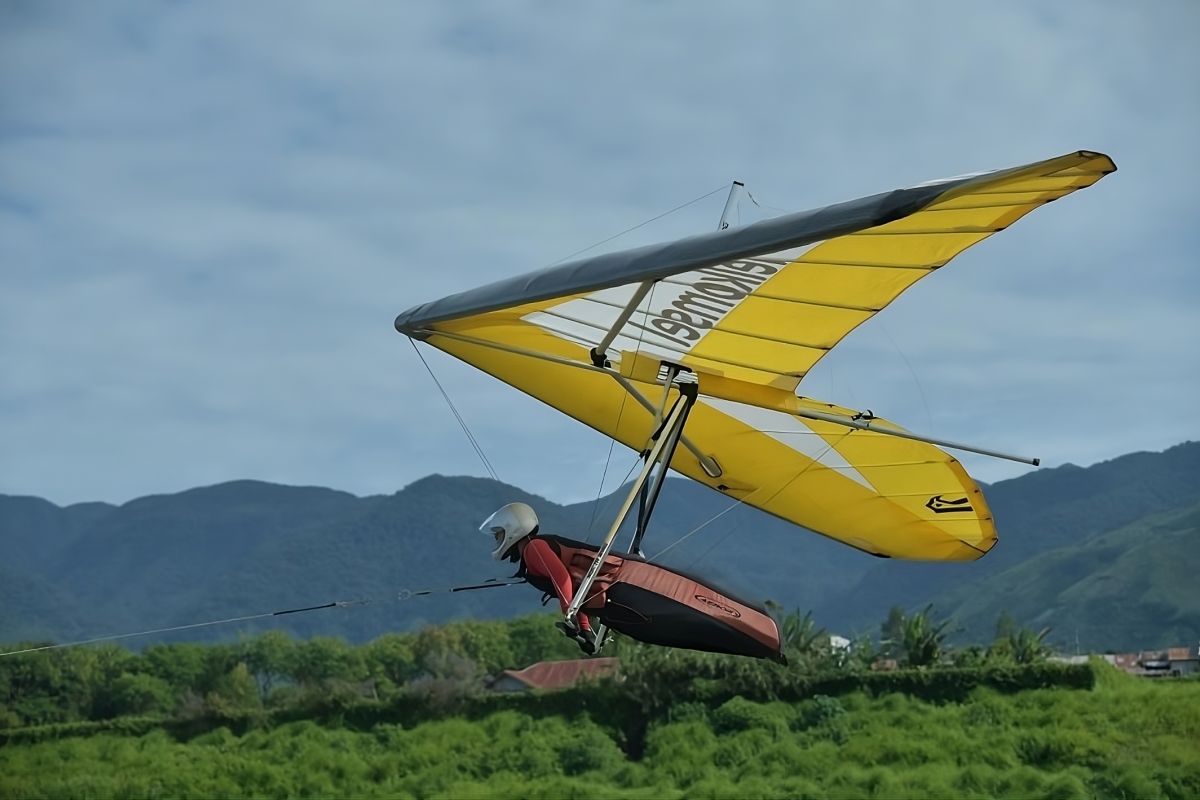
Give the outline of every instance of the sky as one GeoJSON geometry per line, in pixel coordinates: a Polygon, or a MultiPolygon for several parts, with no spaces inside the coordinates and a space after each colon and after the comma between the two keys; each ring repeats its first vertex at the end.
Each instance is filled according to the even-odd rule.
{"type": "MultiPolygon", "coordinates": [[[[962,173],[1009,167],[1085,148],[1110,154],[1120,170],[969,250],[851,334],[803,381],[801,393],[884,415],[918,432],[1079,466],[1200,438],[1200,322],[1197,260],[1200,156],[1200,5],[1188,0],[1133,4],[1110,2],[646,3],[6,2],[0,3],[0,493],[37,495],[61,504],[129,499],[243,478],[332,487],[361,495],[393,492],[428,474],[487,475],[411,344],[391,327],[395,315],[413,305],[547,265],[712,191],[712,195],[586,253],[630,247],[715,229],[730,180],[744,180],[750,193],[734,212],[741,223],[962,173]]],[[[558,502],[586,500],[614,487],[632,461],[599,434],[428,347],[423,352],[502,480],[558,502]]],[[[970,473],[992,483],[1031,468],[963,454],[970,473]]]]}

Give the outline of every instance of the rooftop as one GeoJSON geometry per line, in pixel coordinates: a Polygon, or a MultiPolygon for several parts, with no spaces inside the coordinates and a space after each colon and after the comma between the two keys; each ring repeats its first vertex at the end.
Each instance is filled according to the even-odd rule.
{"type": "Polygon", "coordinates": [[[619,666],[619,658],[598,658],[540,662],[520,670],[506,670],[497,678],[497,682],[506,677],[523,684],[532,689],[557,689],[571,686],[583,677],[598,678],[615,674],[619,666]]]}

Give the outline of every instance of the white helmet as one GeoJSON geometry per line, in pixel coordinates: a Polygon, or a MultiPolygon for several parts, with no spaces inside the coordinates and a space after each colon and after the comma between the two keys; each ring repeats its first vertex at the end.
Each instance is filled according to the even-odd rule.
{"type": "Polygon", "coordinates": [[[537,515],[529,505],[517,502],[505,505],[490,516],[480,527],[480,531],[494,537],[498,546],[492,553],[493,559],[500,560],[515,543],[536,531],[539,525],[537,515]]]}

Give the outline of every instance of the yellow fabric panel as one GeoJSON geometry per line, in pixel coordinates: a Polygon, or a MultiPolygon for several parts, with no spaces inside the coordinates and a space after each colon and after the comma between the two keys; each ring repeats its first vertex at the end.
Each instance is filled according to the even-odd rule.
{"type": "MultiPolygon", "coordinates": [[[[845,307],[873,312],[879,310],[910,285],[925,275],[924,271],[830,265],[799,262],[776,274],[760,292],[766,295],[791,298],[798,302],[835,307],[845,307]]],[[[852,325],[863,320],[853,321],[848,319],[831,334],[827,329],[823,338],[838,341],[847,329],[844,325],[852,325]]],[[[741,324],[740,315],[736,309],[726,319],[731,326],[741,324]]]]}
{"type": "MultiPolygon", "coordinates": [[[[1114,168],[1107,157],[1080,152],[974,184],[968,189],[953,191],[921,210],[893,222],[816,244],[761,284],[750,297],[757,295],[880,310],[918,279],[1045,202],[1092,183],[1114,168]]],[[[736,350],[741,358],[769,370],[771,357],[781,358],[774,371],[801,376],[819,360],[804,365],[784,352],[772,353],[767,338],[778,337],[831,348],[866,318],[847,314],[839,319],[806,317],[799,326],[789,323],[796,318],[778,312],[779,328],[754,323],[763,313],[747,300],[725,316],[716,329],[754,331],[765,340],[759,347],[763,358],[752,357],[744,341],[706,347],[706,355],[719,359],[736,350]]]]}
{"type": "Polygon", "coordinates": [[[700,373],[750,383],[793,391],[799,382],[800,377],[733,365],[727,362],[717,362],[690,354],[684,357],[673,359],[676,363],[680,363],[700,373]]]}
{"type": "Polygon", "coordinates": [[[779,373],[798,376],[806,372],[825,353],[823,349],[801,346],[764,338],[728,333],[723,324],[709,333],[691,352],[691,357],[702,358],[711,356],[717,359],[725,358],[731,359],[741,365],[757,367],[764,371],[774,371],[779,373]]]}
{"type": "Polygon", "coordinates": [[[1002,205],[986,204],[982,206],[970,202],[979,198],[966,198],[967,207],[957,206],[954,200],[939,204],[936,209],[928,209],[920,215],[911,215],[877,227],[867,232],[889,233],[942,231],[982,232],[999,230],[1015,221],[1024,211],[1014,211],[1014,207],[1007,204],[1002,205]]]}
{"type": "Polygon", "coordinates": [[[806,302],[798,298],[785,299],[761,296],[757,293],[746,298],[730,316],[737,315],[731,322],[729,316],[719,325],[718,330],[735,332],[744,336],[766,340],[776,339],[801,346],[828,351],[840,338],[840,333],[861,323],[871,316],[871,311],[824,305],[818,302],[806,302]]]}
{"type": "Polygon", "coordinates": [[[952,210],[1006,209],[1023,209],[1021,216],[1039,205],[1065,196],[1075,189],[1066,188],[1061,190],[1037,192],[1012,192],[994,195],[976,194],[949,198],[942,202],[935,208],[929,208],[924,213],[933,211],[952,210]]]}
{"type": "Polygon", "coordinates": [[[1039,176],[1005,181],[994,188],[975,191],[971,194],[988,195],[1019,192],[1054,192],[1066,189],[1074,189],[1083,188],[1090,185],[1094,182],[1090,175],[1076,173],[1039,176]]]}
{"type": "MultiPolygon", "coordinates": [[[[681,445],[671,465],[674,469],[725,494],[733,502],[739,500],[814,531],[875,554],[911,559],[968,560],[981,556],[996,541],[990,515],[977,488],[953,458],[933,446],[819,422],[796,422],[785,409],[802,406],[845,414],[849,410],[799,399],[785,392],[776,392],[774,409],[739,406],[742,413],[778,414],[770,428],[778,439],[715,406],[719,401],[701,398],[687,423],[686,436],[722,466],[722,477],[708,478],[694,455],[681,445]],[[817,449],[844,456],[846,468],[812,459],[784,442],[788,419],[797,432],[791,439],[821,440],[817,449]],[[939,516],[924,506],[931,496],[972,497],[973,512],[939,516]],[[846,477],[848,470],[859,472],[870,486],[846,477]]],[[[643,449],[651,432],[652,414],[627,395],[617,382],[604,373],[552,363],[435,335],[429,342],[637,450],[643,449]]],[[[656,405],[661,399],[661,386],[638,382],[634,386],[656,405]]]]}
{"type": "Polygon", "coordinates": [[[958,233],[935,230],[931,232],[888,235],[872,229],[866,233],[843,236],[815,247],[798,260],[803,263],[855,264],[929,268],[940,266],[963,250],[985,238],[989,233],[958,233]]]}

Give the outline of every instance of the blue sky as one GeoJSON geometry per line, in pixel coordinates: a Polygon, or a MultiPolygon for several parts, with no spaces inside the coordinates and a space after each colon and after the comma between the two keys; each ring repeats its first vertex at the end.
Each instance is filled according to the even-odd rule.
{"type": "MultiPolygon", "coordinates": [[[[330,486],[360,494],[391,492],[424,475],[485,473],[408,343],[390,328],[395,314],[417,303],[544,265],[738,178],[768,211],[743,201],[740,219],[818,206],[938,177],[1015,165],[1083,148],[1110,153],[1121,170],[1092,188],[1049,206],[965,254],[851,335],[802,385],[806,394],[882,413],[916,431],[1082,465],[1200,437],[1195,398],[1200,389],[1197,247],[1200,5],[1164,3],[624,3],[584,6],[548,3],[6,3],[0,11],[0,491],[66,502],[126,499],[238,478],[330,486]]],[[[503,479],[561,502],[596,496],[608,440],[439,353],[426,354],[503,479]]],[[[628,247],[714,228],[725,198],[722,192],[605,246],[628,247]]],[[[969,471],[988,482],[1022,473],[1020,465],[964,455],[969,471]]],[[[618,452],[608,480],[620,478],[633,455],[618,452]]]]}

